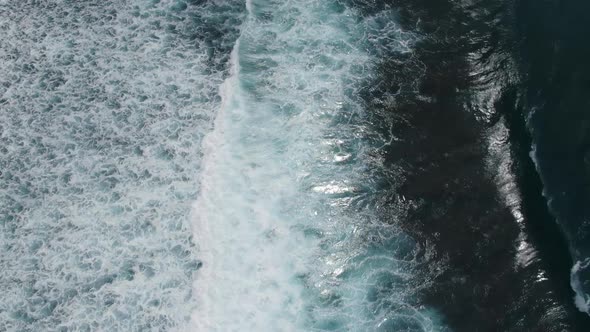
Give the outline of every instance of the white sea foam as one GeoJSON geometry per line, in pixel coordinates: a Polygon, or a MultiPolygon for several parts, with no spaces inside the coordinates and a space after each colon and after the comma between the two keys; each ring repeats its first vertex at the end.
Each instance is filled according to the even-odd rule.
{"type": "Polygon", "coordinates": [[[193,306],[192,275],[199,265],[192,241],[188,216],[197,193],[201,138],[211,129],[214,114],[219,108],[218,87],[224,80],[223,64],[234,44],[244,4],[228,1],[223,4],[203,3],[197,6],[178,1],[3,1],[0,5],[0,207],[0,290],[0,331],[158,331],[179,329],[188,319],[193,306]]]}
{"type": "MultiPolygon", "coordinates": [[[[365,138],[370,129],[357,93],[373,76],[375,57],[391,51],[410,52],[412,42],[395,23],[390,9],[365,18],[337,1],[223,1],[195,2],[146,0],[85,2],[65,1],[5,1],[0,3],[0,151],[0,222],[4,228],[0,236],[0,290],[0,330],[17,331],[69,330],[148,331],[195,329],[201,331],[438,330],[428,311],[415,307],[410,299],[418,285],[413,284],[413,243],[394,224],[381,223],[373,210],[378,181],[372,175],[381,162],[365,138]],[[226,81],[224,65],[233,46],[232,73],[226,81]],[[241,25],[244,8],[250,15],[241,25]],[[193,281],[201,259],[204,265],[193,281]],[[191,317],[192,327],[182,326],[191,317]],[[209,133],[215,116],[215,129],[209,133]],[[192,206],[192,225],[188,218],[192,206]]],[[[376,148],[386,142],[372,142],[376,148]]]]}
{"type": "MultiPolygon", "coordinates": [[[[359,90],[369,82],[374,68],[374,54],[368,51],[369,41],[380,36],[400,36],[400,29],[390,21],[384,24],[382,13],[377,17],[363,17],[338,2],[304,0],[300,1],[251,1],[247,6],[249,14],[241,29],[241,34],[232,54],[232,74],[221,86],[222,105],[215,121],[215,128],[204,140],[205,159],[201,175],[201,190],[193,210],[193,231],[203,265],[193,284],[198,307],[193,314],[194,329],[198,331],[310,331],[314,330],[387,331],[398,329],[417,331],[432,331],[440,329],[424,309],[415,309],[407,298],[414,292],[412,242],[394,224],[383,224],[365,202],[375,199],[375,181],[369,169],[379,166],[379,160],[363,136],[368,130],[363,107],[357,96],[359,90]]],[[[399,47],[399,52],[408,52],[406,40],[388,41],[384,47],[399,47]]]]}
{"type": "Polygon", "coordinates": [[[572,288],[576,294],[574,298],[574,302],[579,310],[586,313],[590,314],[590,296],[585,291],[583,285],[585,281],[581,280],[580,274],[590,266],[590,258],[588,258],[583,261],[577,261],[572,268],[571,273],[571,277],[570,282],[572,288]]]}

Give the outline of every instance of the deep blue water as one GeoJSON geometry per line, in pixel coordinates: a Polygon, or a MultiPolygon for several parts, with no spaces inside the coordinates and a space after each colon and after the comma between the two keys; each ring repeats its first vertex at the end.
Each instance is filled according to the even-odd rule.
{"type": "Polygon", "coordinates": [[[590,260],[590,234],[589,175],[590,167],[588,155],[589,148],[588,82],[590,49],[582,36],[590,31],[587,13],[590,7],[586,2],[578,1],[564,3],[557,2],[534,5],[524,2],[518,10],[527,12],[518,28],[519,32],[524,36],[522,54],[526,61],[523,66],[527,73],[526,86],[523,90],[524,106],[527,110],[528,126],[532,134],[534,147],[531,157],[535,160],[544,185],[543,193],[564,237],[568,243],[573,263],[571,285],[576,291],[576,304],[582,311],[589,312],[590,296],[590,277],[588,269],[590,260]]]}
{"type": "Polygon", "coordinates": [[[442,310],[448,322],[456,330],[505,331],[535,331],[588,330],[587,302],[587,211],[587,107],[586,80],[588,47],[582,40],[587,30],[587,4],[583,2],[537,1],[492,1],[460,2],[398,1],[399,17],[405,27],[414,27],[425,36],[417,45],[411,57],[387,59],[382,66],[384,80],[368,91],[366,99],[384,123],[381,130],[392,133],[401,144],[391,145],[387,152],[391,167],[402,172],[404,181],[391,186],[388,204],[411,204],[404,225],[410,234],[437,249],[433,262],[445,261],[443,272],[437,271],[437,284],[425,292],[425,299],[442,310]],[[384,102],[393,91],[397,98],[393,103],[384,102]]]}

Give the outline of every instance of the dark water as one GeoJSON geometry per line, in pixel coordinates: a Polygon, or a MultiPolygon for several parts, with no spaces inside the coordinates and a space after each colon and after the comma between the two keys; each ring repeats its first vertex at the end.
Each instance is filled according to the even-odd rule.
{"type": "Polygon", "coordinates": [[[587,312],[590,298],[590,272],[588,268],[590,253],[590,165],[590,115],[589,111],[590,73],[590,48],[585,38],[590,31],[589,18],[590,3],[583,1],[571,1],[567,2],[551,1],[538,4],[530,1],[524,1],[516,8],[523,19],[519,22],[518,30],[522,38],[522,66],[524,73],[523,104],[530,119],[528,124],[532,134],[535,147],[534,157],[544,185],[544,192],[550,208],[570,246],[571,255],[576,267],[572,272],[572,285],[578,293],[578,306],[587,312]]]}
{"type": "MultiPolygon", "coordinates": [[[[383,59],[377,83],[365,90],[365,99],[381,131],[393,139],[384,152],[389,168],[398,180],[392,182],[383,198],[383,220],[403,211],[404,228],[422,244],[425,282],[435,282],[423,294],[425,302],[441,310],[451,328],[457,331],[590,331],[590,318],[575,307],[569,272],[575,262],[588,258],[589,170],[588,60],[590,49],[584,39],[590,27],[588,16],[590,4],[582,1],[449,1],[402,0],[378,5],[368,1],[356,3],[369,11],[390,5],[397,7],[404,29],[413,30],[424,36],[410,56],[392,55],[383,59]],[[530,153],[534,145],[536,149],[537,170],[530,153]]],[[[580,280],[590,280],[582,274],[580,280]]]]}

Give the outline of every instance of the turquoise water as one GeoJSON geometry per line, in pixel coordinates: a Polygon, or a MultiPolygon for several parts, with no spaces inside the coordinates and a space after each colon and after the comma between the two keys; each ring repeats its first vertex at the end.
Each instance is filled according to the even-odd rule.
{"type": "Polygon", "coordinates": [[[414,242],[393,222],[383,224],[375,213],[382,170],[379,150],[391,141],[373,132],[358,93],[373,81],[378,56],[390,52],[409,53],[416,37],[398,28],[392,8],[365,16],[339,1],[182,2],[156,1],[55,2],[0,2],[0,26],[5,35],[0,41],[0,152],[1,272],[0,331],[153,331],[176,330],[217,331],[444,331],[434,311],[418,304],[414,296],[424,286],[414,279],[418,260],[414,242]]]}
{"type": "Polygon", "coordinates": [[[247,4],[248,13],[231,56],[232,73],[221,87],[222,105],[216,119],[214,129],[205,139],[201,194],[195,203],[193,232],[204,264],[195,279],[195,294],[199,303],[192,320],[198,331],[390,331],[395,330],[432,331],[441,330],[426,309],[412,306],[411,298],[415,290],[412,280],[415,264],[412,241],[394,224],[383,224],[376,215],[373,203],[378,195],[380,161],[377,150],[389,142],[371,136],[369,119],[357,94],[369,82],[376,64],[372,40],[377,36],[397,42],[375,44],[399,52],[409,52],[410,37],[402,34],[394,24],[380,25],[380,16],[363,17],[337,1],[252,1],[247,4]]]}

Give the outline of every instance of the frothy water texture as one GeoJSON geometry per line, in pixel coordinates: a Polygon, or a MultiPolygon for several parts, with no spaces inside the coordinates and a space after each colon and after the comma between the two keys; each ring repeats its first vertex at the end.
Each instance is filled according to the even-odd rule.
{"type": "Polygon", "coordinates": [[[382,223],[375,214],[374,202],[378,194],[378,179],[375,174],[380,162],[375,151],[388,142],[368,138],[369,125],[357,94],[370,80],[376,60],[369,50],[376,45],[370,42],[380,38],[378,45],[408,53],[409,38],[393,24],[393,12],[385,11],[375,16],[362,17],[339,2],[306,0],[297,2],[255,1],[247,4],[248,13],[231,57],[232,73],[219,90],[223,101],[212,133],[205,139],[201,192],[194,209],[194,234],[204,266],[195,278],[197,309],[193,314],[193,323],[198,331],[395,331],[433,331],[441,329],[424,308],[418,309],[411,305],[414,258],[413,243],[392,223],[382,223]]]}
{"type": "Polygon", "coordinates": [[[416,303],[414,296],[421,285],[415,279],[417,260],[414,242],[397,227],[395,218],[384,223],[376,214],[381,170],[378,149],[389,142],[373,132],[358,93],[372,80],[378,56],[392,52],[409,53],[415,36],[405,33],[395,24],[395,13],[390,8],[363,17],[344,2],[312,0],[290,1],[104,1],[0,1],[0,131],[0,266],[0,331],[374,331],[444,331],[434,312],[416,303]]]}
{"type": "Polygon", "coordinates": [[[0,212],[0,264],[0,331],[160,331],[177,329],[187,321],[194,303],[191,286],[193,274],[199,263],[191,237],[189,214],[198,190],[198,171],[201,166],[200,144],[204,134],[210,130],[214,113],[219,107],[218,87],[224,80],[224,65],[237,35],[243,5],[229,1],[196,5],[172,1],[6,1],[0,5],[0,212]]]}

